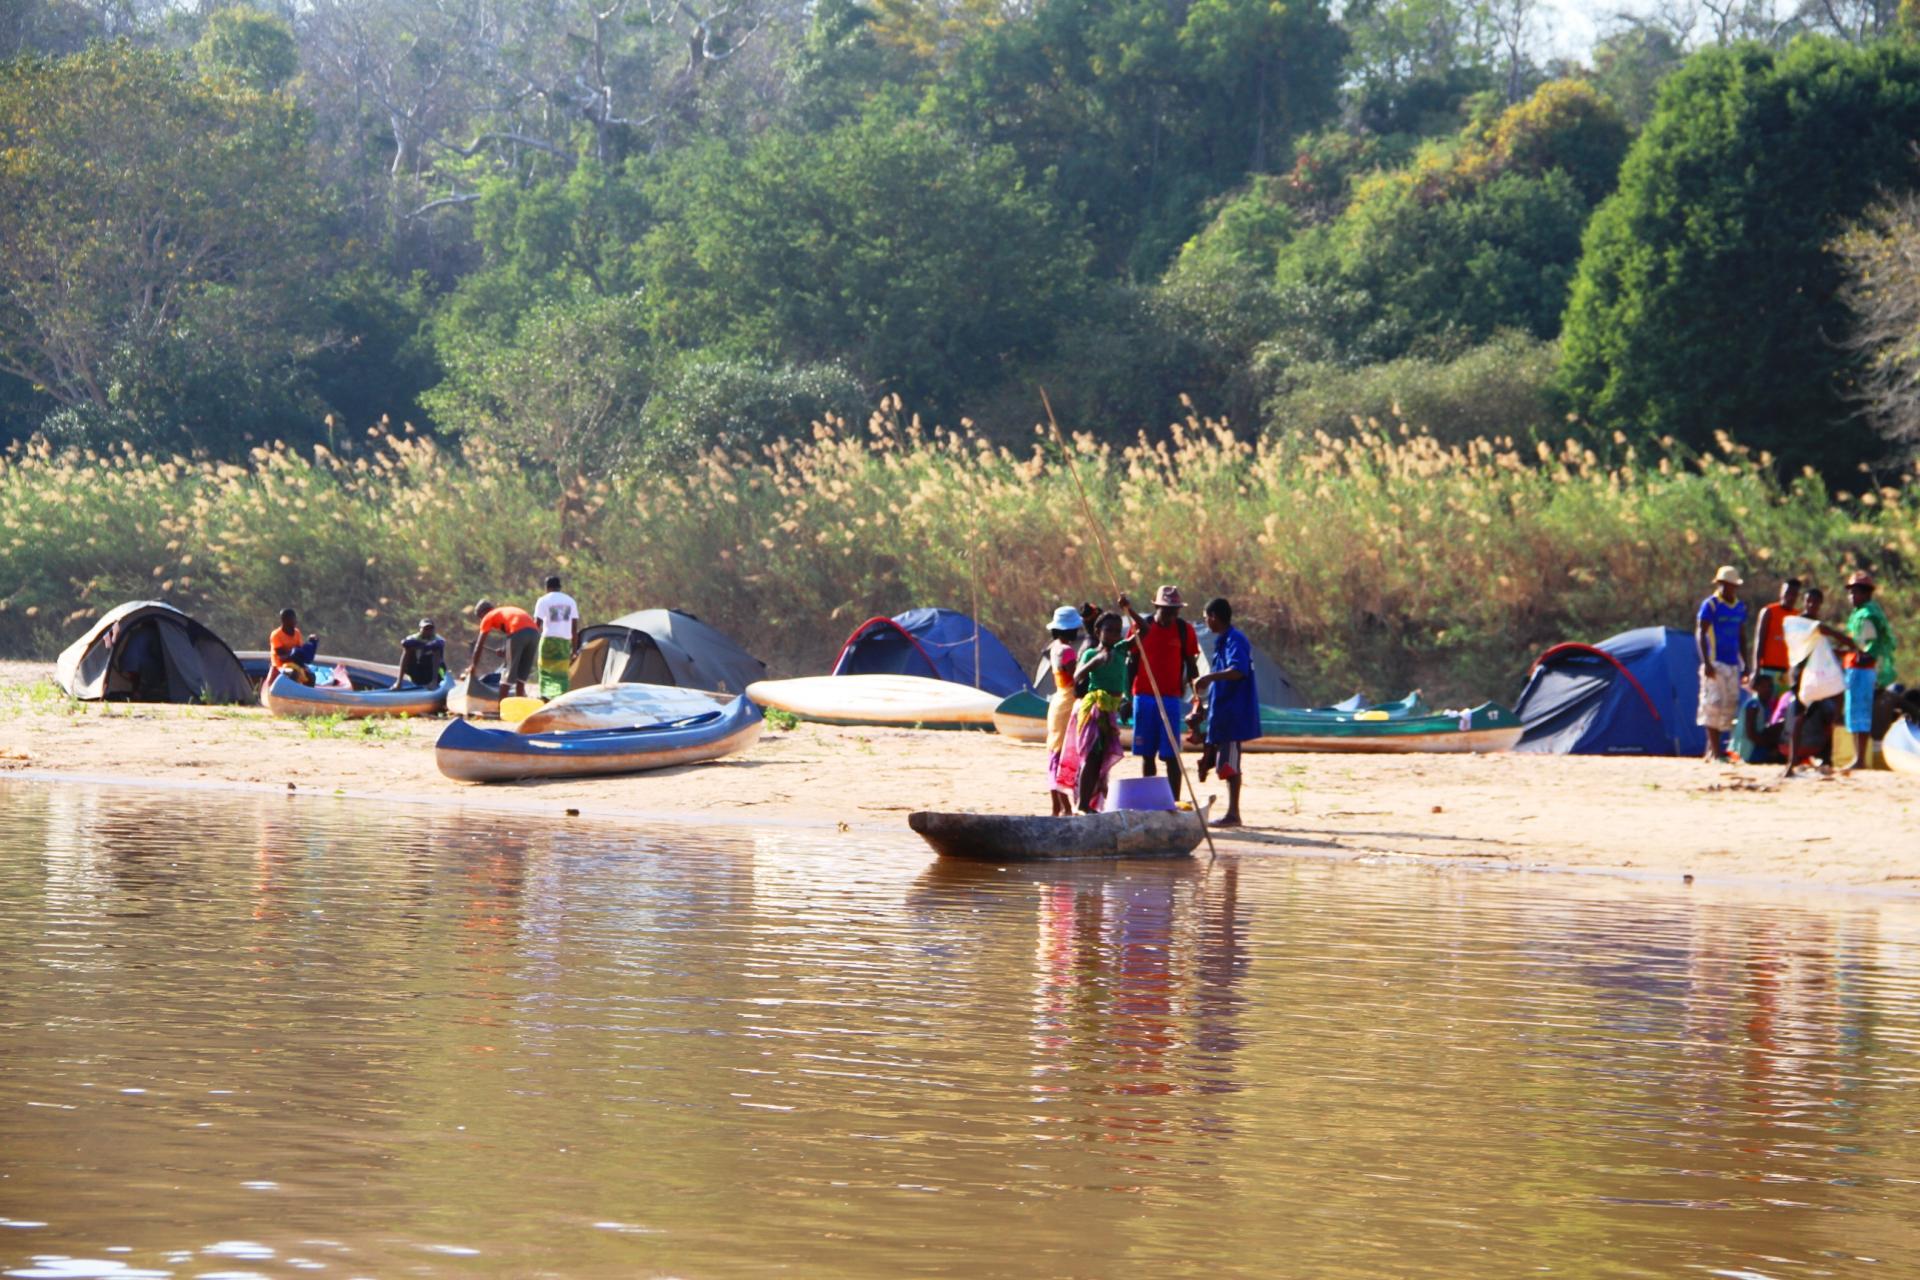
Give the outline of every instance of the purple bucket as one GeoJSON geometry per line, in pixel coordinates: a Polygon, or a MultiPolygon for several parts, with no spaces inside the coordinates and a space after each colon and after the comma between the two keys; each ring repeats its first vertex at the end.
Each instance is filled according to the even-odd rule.
{"type": "Polygon", "coordinates": [[[1110,811],[1173,811],[1176,807],[1168,779],[1162,776],[1125,778],[1110,780],[1106,808],[1110,811]]]}

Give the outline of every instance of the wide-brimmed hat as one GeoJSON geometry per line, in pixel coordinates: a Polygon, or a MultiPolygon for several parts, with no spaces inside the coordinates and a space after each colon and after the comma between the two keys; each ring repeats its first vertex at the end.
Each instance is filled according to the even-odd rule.
{"type": "Polygon", "coordinates": [[[1156,592],[1153,602],[1154,608],[1163,607],[1184,608],[1184,601],[1177,586],[1171,585],[1161,585],[1156,592]]]}
{"type": "Polygon", "coordinates": [[[1735,586],[1743,585],[1744,580],[1733,565],[1722,565],[1717,570],[1713,580],[1717,585],[1722,583],[1735,586]]]}
{"type": "Polygon", "coordinates": [[[1082,628],[1084,620],[1078,608],[1070,605],[1062,605],[1056,609],[1049,624],[1049,630],[1076,631],[1082,628]]]}
{"type": "Polygon", "coordinates": [[[1871,574],[1864,570],[1859,570],[1852,573],[1847,580],[1846,587],[1864,586],[1872,589],[1876,584],[1871,574]]]}

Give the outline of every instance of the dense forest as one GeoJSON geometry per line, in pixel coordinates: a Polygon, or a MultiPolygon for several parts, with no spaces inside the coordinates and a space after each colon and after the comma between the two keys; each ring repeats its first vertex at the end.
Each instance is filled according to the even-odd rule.
{"type": "Polygon", "coordinates": [[[1116,519],[1154,518],[1122,536],[1126,572],[1234,590],[1256,635],[1294,648],[1307,679],[1484,687],[1525,657],[1515,646],[1678,615],[1718,559],[1824,575],[1867,564],[1904,582],[1915,547],[1908,467],[1920,422],[1920,16],[1884,0],[1701,0],[1615,21],[1580,58],[1547,58],[1536,0],[1082,0],[310,0],[290,6],[143,7],[150,0],[12,0],[0,22],[0,432],[0,646],[42,652],[116,598],[159,591],[250,629],[261,609],[296,600],[371,645],[403,615],[566,564],[608,605],[696,604],[770,655],[804,661],[856,615],[966,595],[1003,627],[1067,590],[1031,570],[1064,554],[1093,572],[1054,459],[1029,456],[1044,385],[1116,519]]]}
{"type": "Polygon", "coordinates": [[[324,0],[276,8],[142,6],[144,0],[16,0],[6,10],[0,104],[0,427],[9,437],[241,458],[256,444],[331,442],[381,423],[481,437],[564,478],[670,465],[713,443],[753,444],[898,394],[913,412],[1003,438],[1031,429],[1042,384],[1070,421],[1120,441],[1196,410],[1263,432],[1336,432],[1396,413],[1447,440],[1586,428],[1704,447],[1718,432],[1833,474],[1883,459],[1903,430],[1900,316],[1864,321],[1874,254],[1898,255],[1920,121],[1920,56],[1887,0],[1699,6],[1618,22],[1579,63],[1543,59],[1537,0],[1359,0],[1336,15],[1314,0],[324,0]]]}

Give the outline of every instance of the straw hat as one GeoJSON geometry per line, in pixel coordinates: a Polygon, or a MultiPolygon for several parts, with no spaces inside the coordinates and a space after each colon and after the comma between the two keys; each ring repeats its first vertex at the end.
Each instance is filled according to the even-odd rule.
{"type": "Polygon", "coordinates": [[[1723,565],[1718,568],[1713,580],[1717,584],[1726,584],[1736,586],[1743,586],[1743,579],[1733,565],[1723,565]]]}
{"type": "Polygon", "coordinates": [[[1876,584],[1870,573],[1864,570],[1859,570],[1852,573],[1847,580],[1846,587],[1864,586],[1872,589],[1876,584]]]}
{"type": "Polygon", "coordinates": [[[1083,619],[1079,609],[1070,605],[1063,605],[1057,608],[1048,626],[1048,630],[1077,631],[1083,626],[1083,619]]]}
{"type": "Polygon", "coordinates": [[[1153,601],[1154,607],[1163,607],[1184,608],[1184,601],[1177,586],[1171,585],[1163,585],[1158,588],[1153,601]]]}

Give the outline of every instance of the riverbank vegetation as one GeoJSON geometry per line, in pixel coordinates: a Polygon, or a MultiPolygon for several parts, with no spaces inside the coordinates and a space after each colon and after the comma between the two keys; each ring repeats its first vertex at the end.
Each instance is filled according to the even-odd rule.
{"type": "MultiPolygon", "coordinates": [[[[1043,621],[1060,601],[1112,594],[1061,454],[1038,436],[1017,447],[919,425],[892,404],[863,422],[832,421],[752,451],[707,452],[672,474],[561,484],[478,442],[450,448],[421,435],[377,436],[327,450],[260,449],[241,465],[137,454],[75,455],[40,444],[17,450],[0,471],[0,580],[22,584],[0,602],[0,646],[48,654],[119,600],[162,594],[201,615],[239,647],[257,647],[284,602],[331,646],[382,658],[423,612],[448,623],[478,593],[532,593],[536,577],[555,566],[595,618],[666,602],[699,612],[789,673],[823,670],[847,632],[868,616],[931,601],[972,608],[1020,653],[1038,649],[1043,621]]],[[[1862,476],[1852,492],[1834,492],[1811,472],[1780,482],[1770,459],[1726,442],[1702,455],[1675,444],[1646,451],[1621,439],[1529,445],[1508,438],[1442,443],[1391,420],[1332,435],[1246,441],[1221,424],[1188,418],[1163,439],[1120,446],[1077,435],[1075,456],[1126,585],[1138,594],[1175,580],[1194,598],[1230,594],[1246,627],[1317,697],[1396,694],[1417,683],[1438,699],[1508,697],[1544,645],[1663,620],[1683,626],[1717,563],[1744,563],[1758,591],[1788,572],[1831,587],[1854,565],[1896,566],[1895,591],[1920,557],[1920,494],[1909,473],[1862,476]]]]}

